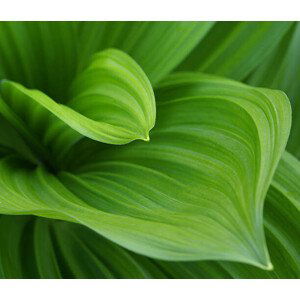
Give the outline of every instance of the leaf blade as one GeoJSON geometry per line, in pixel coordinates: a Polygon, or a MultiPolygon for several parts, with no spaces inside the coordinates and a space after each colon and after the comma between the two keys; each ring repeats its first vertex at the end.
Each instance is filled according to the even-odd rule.
{"type": "Polygon", "coordinates": [[[52,216],[77,222],[89,227],[106,237],[131,250],[156,258],[178,260],[212,259],[240,261],[266,268],[271,268],[265,243],[262,214],[263,200],[286,142],[290,124],[290,108],[286,96],[280,92],[254,88],[229,80],[201,74],[180,74],[169,77],[156,93],[160,99],[158,120],[149,144],[138,142],[122,147],[105,145],[86,140],[69,155],[70,160],[77,163],[67,172],[58,173],[56,178],[41,167],[31,170],[18,168],[18,173],[14,170],[12,158],[2,161],[2,195],[9,193],[6,189],[16,189],[21,200],[15,199],[16,209],[2,196],[2,202],[8,204],[2,212],[27,213],[31,211],[37,215],[46,216],[51,212],[52,216]]]}
{"type": "Polygon", "coordinates": [[[149,78],[152,84],[155,85],[181,62],[213,26],[214,22],[84,22],[79,29],[82,40],[81,44],[83,45],[80,50],[82,56],[81,66],[85,65],[87,58],[93,53],[102,49],[113,47],[123,50],[134,58],[141,66],[149,78]]]}
{"type": "Polygon", "coordinates": [[[199,71],[229,77],[238,80],[244,80],[268,55],[279,43],[282,37],[292,25],[292,22],[218,22],[199,44],[193,50],[183,63],[179,66],[178,70],[183,71],[199,71]]]}
{"type": "MultiPolygon", "coordinates": [[[[32,133],[26,134],[22,128],[31,125],[31,131],[40,131],[40,123],[44,123],[44,132],[40,133],[43,138],[57,134],[57,127],[60,132],[65,131],[72,137],[69,143],[74,144],[74,139],[78,141],[78,134],[70,133],[62,127],[69,127],[82,135],[101,142],[116,144],[124,144],[136,139],[149,140],[148,134],[155,122],[155,100],[151,85],[140,67],[127,55],[121,51],[110,49],[97,54],[89,67],[73,85],[73,99],[66,105],[57,103],[40,91],[27,89],[21,85],[10,81],[3,80],[1,84],[1,93],[4,101],[1,105],[3,116],[10,120],[32,144],[37,144],[28,136],[32,133]],[[30,122],[22,124],[28,117],[30,122]],[[112,106],[115,114],[110,114],[112,106]],[[27,115],[23,116],[25,107],[27,115]],[[125,71],[127,76],[122,76],[125,71]],[[52,115],[58,118],[58,122],[52,115]],[[102,76],[93,77],[98,74],[102,76]]],[[[51,139],[48,144],[56,143],[51,139]]]]}

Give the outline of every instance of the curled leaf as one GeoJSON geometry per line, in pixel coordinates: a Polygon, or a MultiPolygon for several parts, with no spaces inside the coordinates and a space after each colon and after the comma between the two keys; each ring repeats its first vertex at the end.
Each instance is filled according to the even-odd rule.
{"type": "Polygon", "coordinates": [[[12,123],[25,139],[30,139],[30,143],[38,144],[30,135],[36,135],[44,140],[43,145],[54,144],[53,139],[62,134],[71,136],[69,143],[73,144],[74,140],[78,140],[78,134],[68,132],[68,127],[86,137],[106,143],[115,144],[124,144],[136,139],[149,140],[149,132],[155,122],[155,100],[151,85],[140,67],[127,55],[118,50],[110,49],[97,54],[89,66],[73,84],[72,94],[73,98],[65,105],[56,102],[45,94],[37,90],[30,90],[17,83],[5,80],[1,81],[1,114],[12,123]],[[24,133],[26,128],[29,133],[24,133]]]}

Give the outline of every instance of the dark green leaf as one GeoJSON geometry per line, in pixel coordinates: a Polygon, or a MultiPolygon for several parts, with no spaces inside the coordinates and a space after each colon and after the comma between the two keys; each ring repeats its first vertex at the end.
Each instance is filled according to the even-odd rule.
{"type": "Polygon", "coordinates": [[[226,76],[238,80],[243,80],[257,67],[262,63],[279,43],[286,32],[294,24],[291,22],[218,22],[210,31],[180,66],[178,70],[194,70],[226,76]]]}

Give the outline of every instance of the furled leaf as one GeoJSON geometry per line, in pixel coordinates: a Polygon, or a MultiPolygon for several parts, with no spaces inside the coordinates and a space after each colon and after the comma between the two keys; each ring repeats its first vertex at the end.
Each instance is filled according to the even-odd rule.
{"type": "Polygon", "coordinates": [[[134,58],[141,66],[154,85],[179,64],[208,32],[212,26],[214,22],[83,22],[79,27],[81,38],[80,53],[81,65],[84,65],[89,56],[95,52],[106,48],[115,47],[124,51],[134,58]]]}
{"type": "Polygon", "coordinates": [[[209,259],[230,260],[244,262],[268,269],[271,267],[266,247],[263,226],[263,202],[273,175],[285,146],[290,126],[290,112],[289,101],[282,92],[250,87],[233,81],[207,75],[190,73],[171,76],[162,83],[156,94],[159,100],[157,124],[153,130],[150,143],[136,142],[122,146],[107,145],[86,139],[76,144],[64,159],[64,171],[57,172],[55,177],[42,166],[29,168],[13,157],[3,158],[0,165],[1,214],[33,214],[72,221],[83,224],[106,237],[133,251],[157,258],[171,260],[196,260],[209,259]]]}
{"type": "Polygon", "coordinates": [[[214,26],[180,66],[178,70],[194,70],[226,76],[239,80],[243,80],[257,67],[262,63],[279,43],[286,32],[294,24],[291,22],[217,22],[214,26]]]}

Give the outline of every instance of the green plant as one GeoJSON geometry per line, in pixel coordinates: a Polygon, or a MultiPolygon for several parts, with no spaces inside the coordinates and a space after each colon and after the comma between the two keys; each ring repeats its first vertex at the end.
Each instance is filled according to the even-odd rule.
{"type": "Polygon", "coordinates": [[[294,278],[300,278],[300,161],[300,128],[299,105],[300,86],[298,80],[300,73],[300,24],[291,22],[0,22],[0,29],[0,144],[0,276],[4,278],[294,278]]]}

